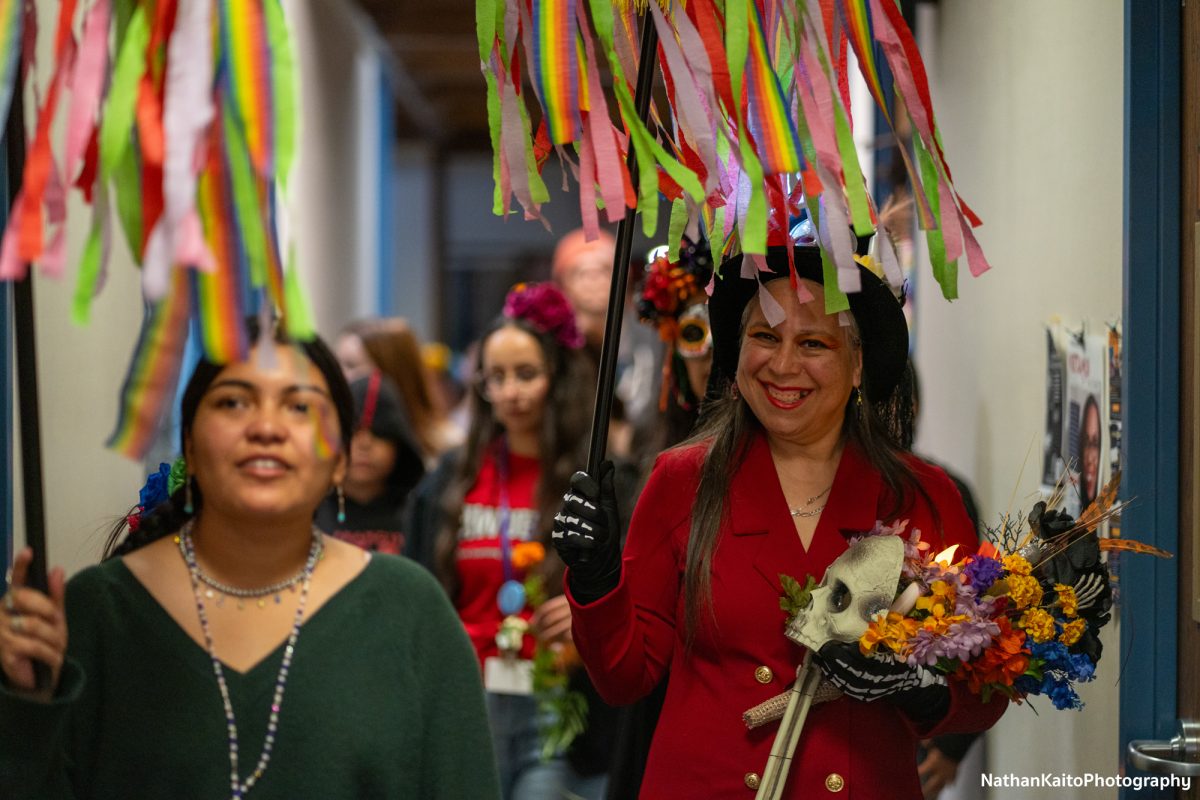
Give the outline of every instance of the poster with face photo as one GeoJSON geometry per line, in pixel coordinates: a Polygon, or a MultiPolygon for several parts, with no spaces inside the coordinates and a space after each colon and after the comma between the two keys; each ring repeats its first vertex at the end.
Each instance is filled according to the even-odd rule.
{"type": "Polygon", "coordinates": [[[1062,448],[1070,480],[1063,502],[1064,510],[1075,517],[1095,499],[1107,478],[1108,462],[1107,380],[1109,368],[1109,346],[1107,334],[1078,336],[1069,334],[1066,338],[1064,352],[1065,373],[1062,448]]]}

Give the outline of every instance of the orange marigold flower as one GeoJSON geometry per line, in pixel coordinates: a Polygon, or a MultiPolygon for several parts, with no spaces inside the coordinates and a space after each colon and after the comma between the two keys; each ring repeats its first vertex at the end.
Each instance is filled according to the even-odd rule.
{"type": "Polygon", "coordinates": [[[1056,635],[1054,618],[1044,610],[1040,608],[1031,608],[1019,619],[1018,626],[1024,629],[1035,642],[1043,643],[1053,640],[1056,635]]]}
{"type": "Polygon", "coordinates": [[[1077,617],[1078,608],[1078,602],[1074,587],[1059,583],[1053,587],[1058,595],[1058,602],[1062,609],[1065,616],[1069,618],[1077,617]]]}
{"type": "Polygon", "coordinates": [[[1011,575],[1024,576],[1031,576],[1032,566],[1023,556],[1014,553],[1003,558],[1003,566],[1011,575]]]}
{"type": "Polygon", "coordinates": [[[1086,619],[1078,618],[1064,624],[1062,633],[1059,637],[1059,641],[1063,644],[1069,646],[1074,645],[1080,638],[1087,628],[1086,619]]]}
{"type": "Polygon", "coordinates": [[[1030,576],[1012,575],[1007,579],[1009,594],[1017,609],[1022,609],[1040,604],[1043,596],[1043,590],[1037,579],[1030,576]]]}
{"type": "Polygon", "coordinates": [[[960,664],[958,674],[966,680],[971,691],[976,694],[980,694],[985,684],[994,684],[1009,686],[1028,669],[1029,663],[1028,653],[1024,649],[1026,633],[1019,629],[1013,629],[1008,618],[1002,617],[996,620],[1001,632],[991,645],[978,658],[960,664]]]}
{"type": "Polygon", "coordinates": [[[886,647],[895,653],[900,652],[907,642],[915,633],[919,625],[918,621],[901,615],[895,612],[888,612],[886,617],[872,620],[867,630],[859,640],[860,651],[864,655],[871,655],[878,647],[886,647]]]}
{"type": "Polygon", "coordinates": [[[545,549],[543,544],[539,542],[520,542],[514,545],[512,556],[512,562],[515,569],[522,570],[527,569],[543,561],[545,557],[545,549]]]}

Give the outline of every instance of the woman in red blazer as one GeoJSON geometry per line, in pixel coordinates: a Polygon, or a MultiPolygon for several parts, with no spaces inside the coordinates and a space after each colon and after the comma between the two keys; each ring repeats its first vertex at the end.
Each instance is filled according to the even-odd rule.
{"type": "MultiPolygon", "coordinates": [[[[900,450],[912,406],[903,383],[909,337],[900,305],[883,282],[861,267],[862,291],[849,295],[851,314],[826,314],[820,255],[809,231],[802,231],[793,254],[799,282],[792,286],[787,249],[773,246],[757,280],[741,278],[740,256],[723,265],[710,304],[714,342],[713,378],[703,424],[694,439],[661,455],[632,517],[622,556],[609,468],[594,477],[578,472],[557,519],[554,541],[568,567],[567,580],[576,644],[600,693],[612,704],[631,703],[651,690],[669,668],[670,683],[642,786],[641,798],[754,797],[779,725],[747,730],[742,713],[788,689],[806,652],[784,636],[781,575],[819,578],[855,535],[903,521],[939,550],[954,543],[973,551],[977,539],[956,488],[944,472],[900,450]]],[[[855,645],[829,644],[815,655],[828,683],[818,695],[835,697],[812,707],[790,768],[785,797],[921,798],[915,766],[917,739],[948,733],[985,730],[1002,715],[1006,701],[998,697],[986,704],[962,686],[923,670],[862,658],[855,645]]]]}

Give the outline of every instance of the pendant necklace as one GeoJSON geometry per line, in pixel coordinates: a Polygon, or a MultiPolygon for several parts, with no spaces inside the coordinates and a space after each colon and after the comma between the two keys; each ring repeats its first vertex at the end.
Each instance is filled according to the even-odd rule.
{"type": "Polygon", "coordinates": [[[509,535],[511,519],[511,507],[508,484],[510,475],[509,454],[506,437],[501,436],[497,450],[497,466],[500,500],[498,537],[500,545],[500,556],[503,570],[504,580],[497,594],[497,603],[502,614],[509,616],[519,613],[526,606],[526,594],[523,582],[516,581],[512,561],[512,545],[509,535]]]}
{"type": "Polygon", "coordinates": [[[216,655],[204,603],[205,591],[201,589],[202,584],[207,585],[196,559],[191,533],[192,521],[188,521],[176,539],[189,572],[201,627],[222,700],[227,726],[229,751],[231,800],[242,800],[261,778],[269,764],[275,741],[280,711],[289,673],[304,615],[313,571],[323,551],[323,533],[313,528],[313,542],[306,562],[297,579],[300,586],[300,597],[294,621],[286,643],[280,669],[276,679],[265,738],[257,764],[245,781],[240,779],[238,731],[233,707],[221,662],[216,655]]]}
{"type": "Polygon", "coordinates": [[[812,503],[829,493],[832,487],[832,484],[821,492],[807,499],[805,503],[798,508],[788,510],[793,518],[808,518],[818,516],[826,506],[827,502],[815,508],[809,509],[812,503]]]}

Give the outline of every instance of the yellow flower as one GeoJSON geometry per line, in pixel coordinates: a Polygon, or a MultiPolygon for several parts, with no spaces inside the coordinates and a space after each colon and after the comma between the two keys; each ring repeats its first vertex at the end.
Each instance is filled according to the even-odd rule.
{"type": "Polygon", "coordinates": [[[921,627],[926,630],[935,635],[944,635],[953,624],[964,621],[968,619],[967,615],[944,615],[946,616],[936,617],[932,616],[927,618],[921,623],[921,627]]]}
{"type": "Polygon", "coordinates": [[[1073,587],[1063,584],[1055,584],[1054,588],[1058,595],[1058,601],[1066,617],[1072,618],[1077,616],[1078,606],[1078,601],[1073,587]]]}
{"type": "Polygon", "coordinates": [[[863,655],[870,655],[879,647],[886,647],[893,652],[899,652],[907,642],[915,633],[919,624],[916,620],[905,617],[895,612],[888,612],[886,617],[873,619],[867,630],[860,638],[859,642],[860,650],[863,655]]]}
{"type": "Polygon", "coordinates": [[[1043,596],[1043,590],[1037,579],[1030,576],[1013,575],[1008,578],[1009,593],[1017,609],[1022,609],[1040,604],[1043,596]]]}
{"type": "Polygon", "coordinates": [[[1054,618],[1041,608],[1033,608],[1026,612],[1018,622],[1018,626],[1025,629],[1028,635],[1032,637],[1035,642],[1043,643],[1053,640],[1056,634],[1054,618]]]}
{"type": "Polygon", "coordinates": [[[955,597],[956,591],[954,585],[940,580],[932,582],[930,589],[932,594],[918,598],[916,602],[916,608],[930,613],[933,617],[940,618],[946,615],[948,609],[953,609],[955,605],[955,597]]]}
{"type": "Polygon", "coordinates": [[[1006,570],[1013,575],[1022,576],[1030,576],[1032,569],[1032,565],[1022,556],[1016,553],[1003,557],[1003,565],[1006,570]]]}
{"type": "Polygon", "coordinates": [[[1076,643],[1086,629],[1087,625],[1086,620],[1079,618],[1064,624],[1062,633],[1058,640],[1065,645],[1070,646],[1076,643]]]}

